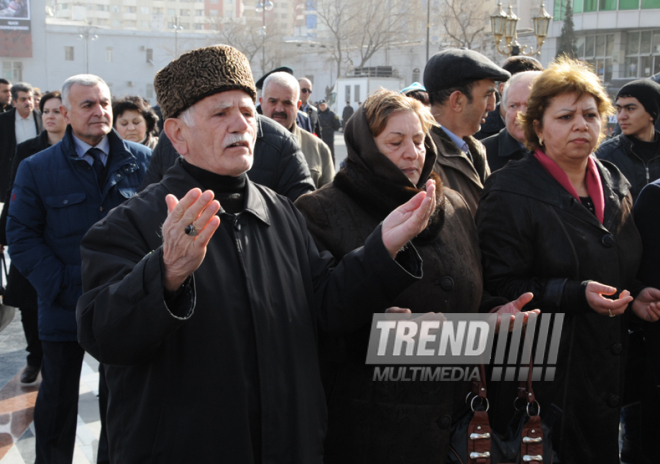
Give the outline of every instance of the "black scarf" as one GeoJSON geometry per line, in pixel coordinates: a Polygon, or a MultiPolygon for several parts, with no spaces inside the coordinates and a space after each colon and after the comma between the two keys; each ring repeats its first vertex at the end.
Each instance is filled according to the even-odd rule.
{"type": "Polygon", "coordinates": [[[425,188],[426,181],[430,178],[436,181],[436,207],[425,230],[413,240],[417,243],[423,243],[435,240],[441,231],[444,220],[445,198],[442,192],[442,183],[440,177],[432,171],[437,155],[436,149],[428,133],[425,139],[426,157],[418,185],[414,185],[397,166],[379,151],[372,136],[362,107],[360,107],[348,122],[345,129],[345,137],[348,154],[345,167],[337,173],[333,182],[336,187],[347,194],[363,208],[382,220],[395,209],[409,200],[425,188]]]}

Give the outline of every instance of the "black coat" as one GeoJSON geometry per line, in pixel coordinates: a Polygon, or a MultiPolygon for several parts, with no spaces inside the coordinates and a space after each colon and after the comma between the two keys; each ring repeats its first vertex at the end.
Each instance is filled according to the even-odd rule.
{"type": "Polygon", "coordinates": [[[322,128],[320,123],[318,113],[319,115],[318,109],[309,103],[308,103],[307,107],[305,111],[309,116],[313,131],[313,133],[322,138],[322,128]]]}
{"type": "Polygon", "coordinates": [[[248,181],[244,211],[234,216],[221,213],[222,223],[209,243],[205,259],[194,275],[193,289],[182,311],[170,312],[164,301],[161,226],[168,214],[164,198],[170,193],[181,199],[193,187],[205,188],[177,162],[159,184],[152,185],[113,211],[89,231],[82,243],[84,293],[77,307],[80,345],[105,365],[109,392],[107,426],[111,461],[124,464],[154,462],[165,464],[222,462],[248,464],[255,462],[253,450],[259,450],[264,463],[322,463],[326,410],[318,367],[317,324],[327,330],[347,330],[370,319],[375,309],[385,307],[403,290],[421,276],[421,260],[412,247],[396,257],[406,268],[390,258],[377,228],[365,245],[332,269],[333,260],[329,252],[320,253],[307,231],[303,217],[288,199],[248,181]]]}
{"type": "MultiPolygon", "coordinates": [[[[339,337],[321,331],[319,352],[323,382],[328,400],[329,417],[325,464],[336,463],[346,464],[443,463],[448,451],[452,420],[464,406],[464,399],[470,387],[463,382],[382,382],[373,380],[373,366],[364,365],[370,333],[370,323],[339,337]]],[[[346,127],[348,158],[346,165],[330,184],[296,201],[319,248],[329,250],[336,259],[340,259],[355,248],[363,245],[371,232],[390,212],[419,191],[375,146],[362,109],[358,109],[346,127]]],[[[413,241],[423,260],[423,278],[400,294],[392,305],[411,309],[412,313],[439,312],[477,312],[482,302],[482,279],[478,240],[471,212],[464,199],[456,191],[443,187],[438,175],[432,172],[436,154],[431,139],[427,137],[425,166],[418,185],[423,186],[429,175],[437,182],[437,207],[427,228],[413,241]]]]}
{"type": "MultiPolygon", "coordinates": [[[[648,459],[653,460],[657,446],[657,439],[660,429],[657,418],[660,414],[660,391],[657,387],[660,383],[660,323],[645,323],[641,325],[644,331],[646,348],[645,358],[646,364],[644,372],[640,372],[640,387],[639,391],[642,404],[642,449],[648,459]]],[[[639,278],[646,285],[660,289],[660,242],[658,232],[660,228],[660,179],[656,181],[643,188],[634,206],[635,221],[640,233],[644,252],[639,272],[639,278]]]]}
{"type": "Polygon", "coordinates": [[[332,111],[328,108],[324,111],[318,111],[318,115],[322,132],[321,136],[324,142],[332,149],[334,146],[334,133],[341,128],[341,124],[339,119],[337,115],[332,111]]]}
{"type": "Polygon", "coordinates": [[[529,152],[525,148],[520,146],[519,142],[511,136],[505,127],[498,133],[480,141],[486,149],[487,160],[491,173],[503,167],[510,161],[520,160],[529,152]]]}
{"type": "MultiPolygon", "coordinates": [[[[293,201],[303,194],[313,191],[315,187],[306,161],[295,138],[292,134],[279,124],[264,116],[260,115],[256,118],[258,122],[257,139],[254,150],[254,163],[247,176],[253,181],[268,187],[280,194],[288,197],[293,201]]],[[[149,167],[141,188],[142,190],[150,184],[159,182],[168,170],[180,156],[173,147],[164,130],[160,135],[158,144],[154,150],[149,167]]]]}
{"type": "MultiPolygon", "coordinates": [[[[11,170],[16,149],[16,140],[15,127],[16,109],[14,108],[11,110],[0,114],[0,202],[6,202],[5,195],[10,183],[11,170]]],[[[41,133],[43,129],[41,114],[38,110],[34,110],[33,113],[37,134],[41,133]]]]}
{"type": "MultiPolygon", "coordinates": [[[[16,154],[14,157],[11,171],[10,182],[5,197],[7,201],[3,206],[2,212],[0,216],[0,244],[7,244],[6,231],[6,226],[10,200],[11,196],[11,191],[18,167],[23,160],[49,147],[48,133],[44,131],[38,136],[19,144],[16,148],[16,154]]],[[[32,308],[37,308],[37,292],[27,279],[24,277],[12,263],[10,267],[6,293],[4,296],[4,302],[9,305],[25,309],[32,308]]]]}
{"type": "Polygon", "coordinates": [[[546,171],[535,157],[529,156],[494,173],[487,181],[476,218],[483,257],[485,287],[497,295],[512,299],[526,292],[534,292],[534,300],[526,306],[550,313],[557,312],[566,314],[560,343],[555,380],[551,382],[535,382],[534,391],[542,409],[547,411],[551,402],[564,410],[554,429],[553,441],[562,463],[619,463],[618,435],[620,409],[622,404],[629,313],[612,318],[602,316],[590,309],[584,296],[583,282],[592,280],[634,293],[640,289],[635,280],[642,253],[641,241],[632,216],[632,199],[629,192],[629,184],[613,163],[597,162],[603,186],[605,202],[604,225],[600,224],[594,215],[575,199],[546,171]]]}
{"type": "MultiPolygon", "coordinates": [[[[642,189],[651,182],[660,178],[660,153],[656,153],[655,157],[646,162],[634,152],[634,145],[632,140],[623,134],[617,136],[603,143],[596,152],[596,156],[600,159],[604,159],[616,165],[626,177],[631,184],[631,192],[634,202],[642,189]]],[[[656,130],[655,137],[660,137],[660,132],[656,130]]]]}

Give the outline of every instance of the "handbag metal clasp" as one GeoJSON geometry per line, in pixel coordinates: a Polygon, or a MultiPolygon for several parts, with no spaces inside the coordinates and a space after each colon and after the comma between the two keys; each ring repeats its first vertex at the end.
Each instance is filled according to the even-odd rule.
{"type": "Polygon", "coordinates": [[[470,459],[489,458],[491,457],[490,452],[487,451],[483,453],[473,452],[470,453],[470,459]]]}
{"type": "Polygon", "coordinates": [[[522,459],[525,462],[540,461],[542,462],[543,461],[543,457],[540,455],[524,455],[522,459]]]}
{"type": "Polygon", "coordinates": [[[523,443],[540,443],[543,441],[542,437],[523,437],[523,443]]]}
{"type": "Polygon", "coordinates": [[[472,440],[485,439],[489,439],[491,438],[490,433],[479,434],[477,433],[471,433],[469,437],[471,441],[472,440]]]}

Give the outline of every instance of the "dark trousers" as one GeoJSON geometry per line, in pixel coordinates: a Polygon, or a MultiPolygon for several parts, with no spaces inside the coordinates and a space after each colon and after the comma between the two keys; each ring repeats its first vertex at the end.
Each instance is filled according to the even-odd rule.
{"type": "Polygon", "coordinates": [[[333,162],[334,163],[335,162],[334,141],[334,131],[330,130],[325,131],[323,135],[322,139],[330,149],[333,162]],[[326,136],[326,132],[327,132],[331,135],[326,136]]]}
{"type": "Polygon", "coordinates": [[[98,372],[99,374],[99,405],[101,425],[97,457],[97,464],[110,464],[109,454],[106,419],[108,399],[108,395],[109,391],[105,376],[104,364],[99,364],[98,372]]]}
{"type": "Polygon", "coordinates": [[[27,366],[37,367],[41,366],[42,358],[43,354],[38,332],[38,307],[20,307],[21,316],[21,320],[27,343],[26,351],[28,352],[27,361],[27,366]]]}
{"type": "Polygon", "coordinates": [[[42,379],[37,398],[34,414],[34,423],[36,435],[36,459],[35,464],[68,464],[72,463],[76,432],[80,375],[84,355],[84,351],[77,342],[53,342],[41,340],[43,355],[41,371],[42,379]]]}

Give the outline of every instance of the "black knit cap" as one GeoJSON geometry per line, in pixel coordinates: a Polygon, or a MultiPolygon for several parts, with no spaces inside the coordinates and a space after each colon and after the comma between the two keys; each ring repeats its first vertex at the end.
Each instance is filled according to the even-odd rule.
{"type": "Polygon", "coordinates": [[[646,111],[653,118],[654,122],[657,120],[660,109],[660,84],[657,83],[650,79],[645,78],[630,82],[624,85],[619,91],[616,98],[624,97],[632,97],[636,98],[646,111]]]}
{"type": "Polygon", "coordinates": [[[424,85],[428,92],[434,92],[466,84],[473,81],[484,79],[490,79],[501,82],[507,81],[512,75],[498,66],[485,56],[475,51],[464,49],[447,49],[433,55],[427,63],[424,72],[424,85]]]}

